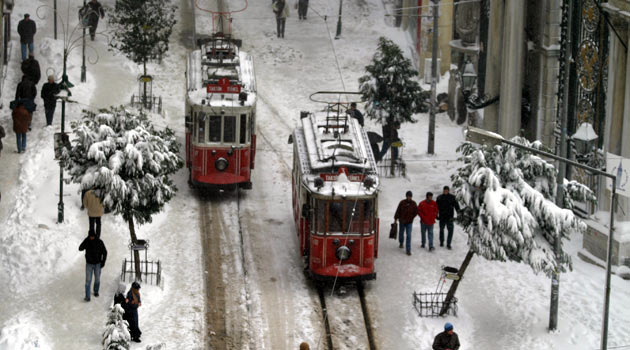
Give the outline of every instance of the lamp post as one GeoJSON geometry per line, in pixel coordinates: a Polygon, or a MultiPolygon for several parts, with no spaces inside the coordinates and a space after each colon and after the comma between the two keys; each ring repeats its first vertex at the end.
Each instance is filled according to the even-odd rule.
{"type": "MultiPolygon", "coordinates": [[[[62,77],[62,81],[60,84],[60,91],[58,95],[57,94],[57,99],[61,100],[62,105],[61,108],[61,133],[62,139],[66,137],[65,132],[65,105],[69,98],[72,95],[69,89],[75,85],[69,82],[66,69],[67,63],[68,50],[64,50],[63,73],[62,77]]],[[[63,186],[63,161],[60,160],[59,164],[60,168],[59,193],[58,212],[58,223],[62,223],[64,219],[63,186]]]]}
{"type": "MultiPolygon", "coordinates": [[[[81,82],[86,82],[86,65],[85,48],[85,44],[86,38],[85,40],[86,32],[86,19],[87,13],[85,13],[85,15],[80,18],[81,22],[82,30],[82,56],[81,77],[81,82]]],[[[86,0],[83,0],[83,8],[85,8],[86,4],[86,0]]]]}
{"type": "Polygon", "coordinates": [[[54,10],[54,39],[57,40],[57,0],[54,0],[53,8],[54,10]]]}
{"type": "Polygon", "coordinates": [[[433,4],[432,6],[433,16],[432,56],[431,73],[431,91],[430,110],[429,121],[428,154],[434,154],[435,129],[436,107],[437,94],[436,90],[438,69],[437,67],[438,45],[438,6],[439,0],[432,0],[433,4]]]}
{"type": "Polygon", "coordinates": [[[340,0],[339,5],[339,12],[335,39],[339,39],[341,34],[342,26],[342,19],[341,21],[342,13],[342,8],[343,0],[340,0]]]}
{"type": "MultiPolygon", "coordinates": [[[[616,196],[616,185],[617,177],[604,171],[583,164],[575,161],[533,148],[524,146],[520,144],[504,139],[501,135],[478,128],[472,127],[468,127],[466,131],[466,139],[475,143],[494,146],[494,145],[505,144],[539,155],[576,167],[586,170],[594,174],[610,178],[612,182],[610,216],[610,223],[608,239],[608,244],[605,291],[604,310],[600,350],[607,350],[608,325],[609,323],[608,317],[610,304],[611,278],[612,258],[614,229],[614,214],[617,200],[616,196]]],[[[561,186],[564,179],[558,178],[558,186],[561,186]]],[[[557,238],[555,244],[559,246],[559,238],[557,238]]]]}

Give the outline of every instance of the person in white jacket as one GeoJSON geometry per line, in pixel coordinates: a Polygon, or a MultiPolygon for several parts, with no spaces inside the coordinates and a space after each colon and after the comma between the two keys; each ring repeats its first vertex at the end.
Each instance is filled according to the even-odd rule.
{"type": "Polygon", "coordinates": [[[284,35],[286,19],[289,15],[289,6],[286,0],[275,0],[272,5],[272,10],[276,16],[277,28],[277,38],[284,38],[284,35]]]}

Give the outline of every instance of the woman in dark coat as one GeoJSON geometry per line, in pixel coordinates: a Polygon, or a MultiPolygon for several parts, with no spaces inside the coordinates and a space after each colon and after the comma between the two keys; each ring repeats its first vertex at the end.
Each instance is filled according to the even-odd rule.
{"type": "Polygon", "coordinates": [[[138,309],[141,305],[141,299],[139,290],[140,286],[138,282],[133,282],[131,288],[127,294],[126,301],[125,299],[126,305],[125,312],[127,315],[127,319],[129,323],[129,329],[132,340],[136,342],[141,342],[140,337],[142,333],[139,328],[138,323],[138,309]]]}

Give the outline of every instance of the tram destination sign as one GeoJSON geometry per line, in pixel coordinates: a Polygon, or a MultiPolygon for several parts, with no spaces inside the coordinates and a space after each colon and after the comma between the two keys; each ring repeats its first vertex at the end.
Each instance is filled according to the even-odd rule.
{"type": "Polygon", "coordinates": [[[241,92],[241,85],[237,84],[231,84],[229,78],[220,78],[217,84],[207,84],[206,87],[208,93],[224,93],[237,94],[241,92]]]}
{"type": "Polygon", "coordinates": [[[326,173],[320,174],[320,177],[325,181],[337,181],[339,176],[342,174],[345,174],[349,182],[360,182],[364,180],[365,176],[362,174],[349,174],[349,173],[347,169],[348,168],[342,167],[339,169],[337,174],[333,173],[326,173]]]}

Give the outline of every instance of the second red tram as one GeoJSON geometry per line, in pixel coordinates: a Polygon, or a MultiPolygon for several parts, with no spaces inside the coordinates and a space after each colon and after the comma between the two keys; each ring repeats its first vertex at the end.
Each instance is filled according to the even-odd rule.
{"type": "Polygon", "coordinates": [[[240,41],[221,34],[216,34],[210,38],[200,40],[198,49],[190,53],[188,57],[186,76],[187,83],[186,106],[186,164],[189,171],[189,183],[194,187],[208,187],[222,189],[234,189],[238,187],[251,190],[256,148],[256,90],[253,61],[251,56],[240,50],[240,41]]]}
{"type": "Polygon", "coordinates": [[[315,280],[328,280],[337,279],[341,281],[368,280],[376,278],[375,261],[378,255],[379,226],[378,211],[379,182],[375,160],[366,133],[357,121],[345,113],[346,104],[329,103],[325,111],[313,113],[302,112],[300,124],[295,130],[291,139],[293,143],[293,171],[292,175],[293,211],[296,228],[299,239],[299,252],[304,257],[306,273],[315,280]]]}

